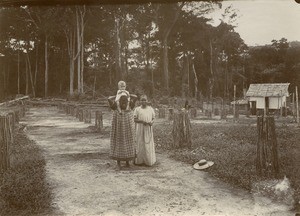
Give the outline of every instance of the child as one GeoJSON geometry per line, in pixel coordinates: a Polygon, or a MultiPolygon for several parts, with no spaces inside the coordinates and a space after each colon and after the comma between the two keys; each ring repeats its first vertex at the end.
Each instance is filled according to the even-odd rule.
{"type": "Polygon", "coordinates": [[[128,101],[127,105],[126,110],[129,110],[130,95],[128,91],[126,89],[126,83],[123,81],[119,81],[118,83],[118,87],[119,91],[118,89],[116,96],[115,101],[117,105],[117,109],[120,114],[121,114],[120,100],[121,96],[126,96],[128,100],[128,101]]]}

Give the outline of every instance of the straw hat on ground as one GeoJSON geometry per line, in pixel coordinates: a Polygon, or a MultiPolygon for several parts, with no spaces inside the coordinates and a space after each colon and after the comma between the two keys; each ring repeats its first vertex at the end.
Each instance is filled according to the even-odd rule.
{"type": "Polygon", "coordinates": [[[199,161],[193,165],[193,168],[197,170],[201,170],[211,167],[214,163],[215,162],[204,160],[206,159],[203,159],[199,161]]]}

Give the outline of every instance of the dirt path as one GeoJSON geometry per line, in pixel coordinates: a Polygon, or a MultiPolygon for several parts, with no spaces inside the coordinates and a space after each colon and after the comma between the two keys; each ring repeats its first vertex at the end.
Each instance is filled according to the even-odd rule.
{"type": "MultiPolygon", "coordinates": [[[[23,122],[27,125],[27,132],[30,138],[36,141],[39,146],[44,149],[47,162],[47,178],[53,189],[54,197],[53,204],[57,211],[55,215],[174,215],[231,215],[276,215],[284,216],[295,215],[288,211],[286,206],[271,203],[269,199],[261,197],[255,197],[246,191],[235,188],[211,177],[209,173],[193,170],[189,165],[175,161],[162,154],[157,154],[158,163],[152,168],[134,166],[130,168],[124,168],[120,171],[116,171],[116,163],[109,158],[109,136],[93,132],[88,128],[89,124],[85,124],[72,117],[59,112],[56,108],[31,108],[23,122]]],[[[104,124],[109,125],[111,120],[106,118],[104,124]]]]}

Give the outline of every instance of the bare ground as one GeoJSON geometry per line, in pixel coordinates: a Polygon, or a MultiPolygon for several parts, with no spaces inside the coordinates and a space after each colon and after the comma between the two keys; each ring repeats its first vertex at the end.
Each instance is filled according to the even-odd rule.
{"type": "MultiPolygon", "coordinates": [[[[231,215],[256,215],[260,216],[269,215],[287,216],[294,215],[287,206],[276,203],[265,197],[259,197],[248,192],[227,184],[210,176],[209,171],[205,172],[195,170],[189,165],[171,159],[162,153],[157,153],[158,163],[152,167],[132,166],[128,168],[124,167],[120,170],[116,170],[116,163],[109,158],[109,133],[108,128],[102,133],[93,132],[90,128],[93,124],[85,124],[70,116],[65,115],[55,108],[31,108],[23,122],[27,127],[27,134],[32,139],[43,149],[46,159],[47,179],[53,189],[53,206],[56,210],[51,215],[164,215],[231,215]]],[[[104,118],[104,126],[110,127],[110,118],[107,114],[104,118]]]]}

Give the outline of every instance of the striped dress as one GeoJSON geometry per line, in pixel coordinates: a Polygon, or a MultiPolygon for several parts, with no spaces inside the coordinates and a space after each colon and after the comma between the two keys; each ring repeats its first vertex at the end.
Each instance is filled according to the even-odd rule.
{"type": "Polygon", "coordinates": [[[111,148],[110,153],[110,157],[115,160],[123,161],[127,161],[134,160],[135,158],[135,125],[133,117],[133,112],[131,111],[122,111],[122,115],[119,114],[118,111],[113,111],[112,125],[111,129],[110,140],[110,146],[111,148]]]}

